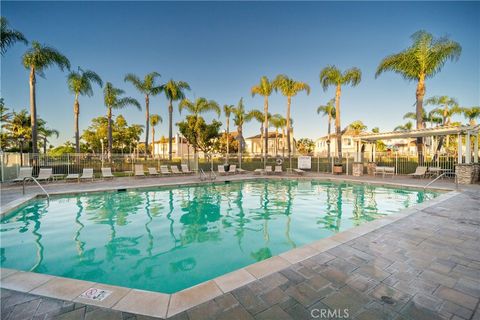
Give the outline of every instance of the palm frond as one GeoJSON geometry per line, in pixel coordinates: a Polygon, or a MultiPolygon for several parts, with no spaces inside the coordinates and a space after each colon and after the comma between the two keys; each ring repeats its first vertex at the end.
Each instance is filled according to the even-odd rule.
{"type": "Polygon", "coordinates": [[[342,74],[341,76],[341,71],[334,65],[329,65],[321,70],[320,73],[320,82],[322,87],[324,91],[328,90],[329,85],[330,86],[336,86],[341,82],[342,74]]]}
{"type": "Polygon", "coordinates": [[[25,36],[20,32],[14,29],[9,29],[7,19],[4,17],[0,17],[0,49],[1,55],[4,55],[9,47],[10,47],[17,42],[21,42],[28,46],[28,42],[25,36]]]}

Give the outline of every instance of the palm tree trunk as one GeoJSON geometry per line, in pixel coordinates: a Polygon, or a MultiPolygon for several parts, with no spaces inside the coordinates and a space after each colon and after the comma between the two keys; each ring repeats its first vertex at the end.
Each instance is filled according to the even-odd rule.
{"type": "Polygon", "coordinates": [[[282,127],[282,142],[283,140],[282,147],[282,157],[285,157],[285,150],[286,140],[285,127],[282,127]]]}
{"type": "Polygon", "coordinates": [[[267,163],[268,153],[268,96],[265,96],[264,99],[264,126],[263,124],[264,130],[264,161],[265,165],[267,163]]]}
{"type": "Polygon", "coordinates": [[[276,129],[275,132],[275,156],[278,156],[278,143],[279,145],[278,140],[278,129],[276,129]]]}
{"type": "Polygon", "coordinates": [[[263,123],[262,121],[260,130],[261,134],[260,140],[261,154],[263,157],[264,153],[264,121],[263,123]]]}
{"type": "Polygon", "coordinates": [[[226,117],[226,127],[227,131],[226,144],[226,163],[228,163],[229,155],[229,117],[226,117]]]}
{"type": "Polygon", "coordinates": [[[291,150],[290,131],[290,114],[291,102],[291,98],[289,95],[287,98],[287,108],[286,117],[287,135],[287,143],[288,149],[287,147],[289,159],[291,156],[291,150]]]}
{"type": "Polygon", "coordinates": [[[341,90],[341,86],[337,85],[336,89],[335,104],[335,113],[336,111],[335,118],[336,137],[337,143],[338,157],[341,164],[342,158],[342,142],[341,127],[340,104],[341,90]]]}
{"type": "Polygon", "coordinates": [[[330,147],[331,143],[330,139],[331,133],[331,115],[329,112],[328,117],[328,129],[327,146],[327,153],[328,163],[330,163],[331,151],[330,147]]]}
{"type": "Polygon", "coordinates": [[[36,94],[35,85],[36,83],[35,68],[31,66],[29,82],[30,90],[30,111],[32,135],[32,153],[36,154],[38,152],[37,145],[37,128],[36,101],[36,94]]]}
{"type": "Polygon", "coordinates": [[[154,156],[154,143],[155,139],[154,141],[155,131],[153,124],[152,126],[152,149],[151,153],[153,158],[154,156]]]}
{"type": "Polygon", "coordinates": [[[108,107],[107,114],[107,129],[108,138],[107,136],[108,144],[108,159],[110,159],[112,152],[113,147],[112,128],[112,111],[111,107],[108,107]]]}
{"type": "Polygon", "coordinates": [[[75,146],[76,153],[80,153],[80,149],[79,126],[79,111],[80,107],[78,99],[78,93],[75,94],[74,111],[74,121],[75,141],[75,146]]]}
{"type": "Polygon", "coordinates": [[[242,146],[243,134],[243,130],[242,126],[238,126],[238,134],[239,142],[238,151],[239,163],[241,163],[242,154],[243,150],[242,146]]]}
{"type": "Polygon", "coordinates": [[[173,160],[172,159],[172,148],[173,130],[173,102],[170,98],[168,110],[169,114],[169,155],[169,161],[173,160]]]}
{"type": "Polygon", "coordinates": [[[45,135],[43,138],[44,142],[43,140],[44,144],[43,142],[43,152],[45,156],[47,152],[47,138],[45,135]]]}
{"type": "MultiPolygon", "coordinates": [[[[145,95],[146,113],[146,117],[145,136],[145,156],[149,155],[148,154],[149,140],[149,118],[150,120],[149,113],[149,95],[145,95]]],[[[153,151],[152,149],[152,153],[153,155],[153,151]]]]}
{"type": "MultiPolygon", "coordinates": [[[[416,96],[416,129],[423,129],[423,101],[425,93],[425,75],[420,75],[419,80],[417,85],[416,96]]],[[[417,148],[418,160],[420,166],[423,162],[423,138],[418,136],[417,141],[417,148]]]]}

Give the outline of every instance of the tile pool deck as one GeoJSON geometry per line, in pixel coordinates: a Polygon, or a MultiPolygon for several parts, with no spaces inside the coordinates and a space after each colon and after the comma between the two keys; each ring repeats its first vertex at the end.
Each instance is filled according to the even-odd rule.
{"type": "MultiPolygon", "coordinates": [[[[323,310],[347,309],[351,319],[480,319],[480,185],[442,195],[436,199],[392,215],[282,254],[172,295],[107,286],[57,277],[3,269],[1,276],[1,319],[146,319],[150,316],[177,319],[312,319],[311,310],[316,316],[323,310]],[[108,298],[95,306],[78,296],[91,286],[113,291],[108,298]]],[[[136,187],[161,182],[165,184],[199,181],[191,177],[124,180],[86,184],[68,184],[68,191],[72,192],[119,186],[136,187]]],[[[355,180],[384,183],[403,183],[425,185],[425,180],[418,181],[406,178],[371,179],[371,176],[355,180]]],[[[21,188],[2,188],[2,211],[10,206],[4,204],[4,195],[12,201],[21,197],[21,188]]],[[[49,192],[67,191],[64,184],[52,184],[47,187],[49,192]]],[[[452,183],[441,182],[433,187],[453,188],[452,183]]],[[[33,187],[29,187],[27,196],[39,192],[33,187]]],[[[228,179],[245,179],[247,175],[228,179]]],[[[333,178],[330,175],[314,177],[333,178]]],[[[342,175],[341,180],[349,179],[342,175]]]]}

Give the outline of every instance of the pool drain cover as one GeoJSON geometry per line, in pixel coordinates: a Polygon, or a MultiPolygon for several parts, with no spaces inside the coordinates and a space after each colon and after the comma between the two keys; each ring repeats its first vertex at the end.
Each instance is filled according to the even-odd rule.
{"type": "Polygon", "coordinates": [[[388,296],[381,296],[382,303],[383,302],[387,304],[391,304],[390,305],[394,304],[394,299],[392,297],[388,296]]]}

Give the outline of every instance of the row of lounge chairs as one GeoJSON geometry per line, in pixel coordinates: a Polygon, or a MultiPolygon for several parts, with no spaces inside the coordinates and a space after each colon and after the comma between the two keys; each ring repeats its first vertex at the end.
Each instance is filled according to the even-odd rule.
{"type": "MultiPolygon", "coordinates": [[[[265,169],[256,169],[254,170],[254,174],[283,174],[284,172],[282,166],[275,166],[273,170],[272,168],[274,167],[270,166],[266,166],[265,169]]],[[[302,175],[306,172],[300,169],[293,169],[293,173],[294,172],[299,175],[302,175]]]]}
{"type": "MultiPolygon", "coordinates": [[[[438,176],[446,172],[448,173],[451,170],[447,169],[443,169],[439,167],[438,167],[417,166],[415,172],[409,174],[409,176],[419,178],[429,177],[433,177],[438,176]]],[[[382,174],[383,178],[384,176],[389,174],[393,176],[395,173],[395,167],[379,166],[377,166],[374,171],[374,175],[381,174],[382,174]]]]}
{"type": "MultiPolygon", "coordinates": [[[[93,168],[83,168],[82,174],[72,173],[65,175],[53,175],[53,168],[40,168],[38,176],[34,178],[38,181],[42,181],[46,182],[54,180],[54,178],[60,176],[67,181],[77,180],[78,181],[94,180],[94,173],[93,168]]],[[[191,174],[195,172],[189,170],[187,165],[181,165],[181,172],[177,166],[171,165],[169,170],[165,164],[160,167],[160,172],[162,175],[183,174],[191,174]]],[[[31,180],[33,179],[33,167],[21,167],[19,173],[18,177],[13,180],[13,182],[19,182],[31,180]]],[[[105,168],[101,168],[101,176],[103,179],[114,178],[111,168],[107,167],[105,168]]],[[[144,165],[135,165],[134,177],[145,176],[144,165]]],[[[147,172],[149,176],[156,176],[160,175],[154,167],[149,167],[147,172]]]]}
{"type": "Polygon", "coordinates": [[[224,165],[218,165],[217,169],[219,175],[230,175],[238,173],[245,173],[248,171],[240,168],[237,168],[236,165],[230,165],[229,170],[230,171],[225,171],[225,169],[224,165]]]}

